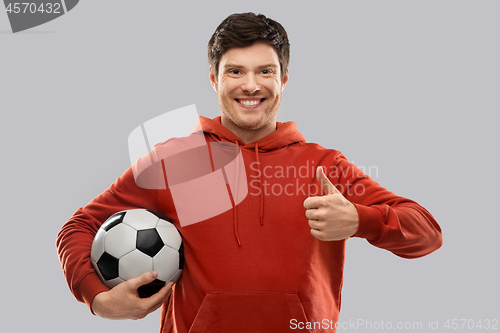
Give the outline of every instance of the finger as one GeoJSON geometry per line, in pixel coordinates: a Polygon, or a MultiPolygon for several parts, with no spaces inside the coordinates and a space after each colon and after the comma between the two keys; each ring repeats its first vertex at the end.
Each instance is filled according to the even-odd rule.
{"type": "Polygon", "coordinates": [[[314,211],[313,209],[309,209],[305,211],[305,215],[308,219],[312,220],[310,219],[314,219],[313,216],[314,211]]]}
{"type": "Polygon", "coordinates": [[[336,188],[326,176],[325,174],[322,166],[318,166],[316,172],[316,174],[317,180],[322,188],[325,195],[336,193],[339,191],[336,188]]]}
{"type": "Polygon", "coordinates": [[[317,230],[319,231],[323,225],[318,222],[319,221],[313,220],[308,220],[308,224],[311,229],[317,230]]]}
{"type": "Polygon", "coordinates": [[[170,294],[172,286],[173,286],[173,282],[168,282],[167,284],[157,292],[149,297],[147,298],[152,302],[150,303],[154,303],[163,302],[168,295],[170,294]]]}
{"type": "Polygon", "coordinates": [[[161,302],[162,301],[170,294],[172,286],[173,286],[173,282],[167,282],[160,290],[154,294],[148,297],[147,299],[151,301],[151,303],[161,302]]]}
{"type": "Polygon", "coordinates": [[[169,282],[159,291],[148,298],[146,299],[152,304],[150,308],[149,313],[150,313],[158,309],[165,302],[166,298],[170,295],[172,290],[173,282],[169,282]]]}
{"type": "Polygon", "coordinates": [[[160,302],[151,309],[150,310],[148,314],[154,312],[160,308],[163,304],[165,302],[160,302]]]}
{"type": "Polygon", "coordinates": [[[306,209],[305,215],[308,219],[313,220],[320,220],[320,216],[319,209],[308,209],[307,211],[306,209]]]}
{"type": "Polygon", "coordinates": [[[323,233],[320,231],[315,229],[311,229],[310,231],[312,236],[320,240],[325,240],[323,233]]]}
{"type": "Polygon", "coordinates": [[[317,197],[317,196],[315,197],[309,197],[305,199],[303,204],[304,208],[309,209],[316,209],[323,205],[324,203],[322,197],[317,197]]]}
{"type": "Polygon", "coordinates": [[[312,198],[310,197],[309,197],[305,199],[303,203],[304,208],[308,209],[317,208],[313,206],[313,204],[310,199],[312,198]]]}

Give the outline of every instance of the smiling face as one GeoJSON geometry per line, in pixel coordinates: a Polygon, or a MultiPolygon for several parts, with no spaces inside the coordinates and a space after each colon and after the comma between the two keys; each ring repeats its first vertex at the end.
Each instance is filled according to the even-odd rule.
{"type": "Polygon", "coordinates": [[[220,60],[218,76],[214,76],[212,69],[210,69],[210,80],[218,96],[218,101],[222,111],[221,120],[222,124],[245,142],[249,143],[267,135],[276,129],[276,116],[280,102],[282,92],[288,80],[288,70],[281,80],[280,65],[277,52],[272,46],[263,42],[257,42],[250,46],[241,48],[232,48],[223,54],[220,60]]]}

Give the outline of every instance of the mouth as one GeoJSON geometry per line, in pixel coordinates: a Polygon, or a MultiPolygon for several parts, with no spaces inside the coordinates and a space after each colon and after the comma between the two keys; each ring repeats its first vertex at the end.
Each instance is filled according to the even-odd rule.
{"type": "Polygon", "coordinates": [[[264,98],[244,98],[240,99],[234,99],[242,106],[248,108],[253,108],[258,106],[266,99],[264,98]]]}

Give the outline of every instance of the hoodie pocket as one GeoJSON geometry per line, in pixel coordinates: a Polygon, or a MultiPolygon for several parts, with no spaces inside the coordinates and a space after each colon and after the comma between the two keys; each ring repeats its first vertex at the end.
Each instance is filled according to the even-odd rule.
{"type": "Polygon", "coordinates": [[[214,292],[206,294],[201,306],[188,333],[232,333],[236,332],[241,333],[251,332],[262,333],[271,332],[275,333],[286,332],[310,332],[310,330],[301,330],[296,328],[292,323],[301,322],[307,322],[304,310],[300,301],[296,293],[263,293],[241,292],[214,292]]]}

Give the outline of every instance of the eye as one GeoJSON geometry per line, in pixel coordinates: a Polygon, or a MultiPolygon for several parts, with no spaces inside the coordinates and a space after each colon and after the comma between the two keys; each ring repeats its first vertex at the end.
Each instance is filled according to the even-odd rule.
{"type": "Polygon", "coordinates": [[[238,70],[236,69],[232,69],[228,71],[230,72],[228,73],[236,75],[238,75],[242,73],[238,70]]]}
{"type": "Polygon", "coordinates": [[[261,73],[266,75],[267,74],[272,74],[272,70],[268,69],[263,69],[261,73]]]}

